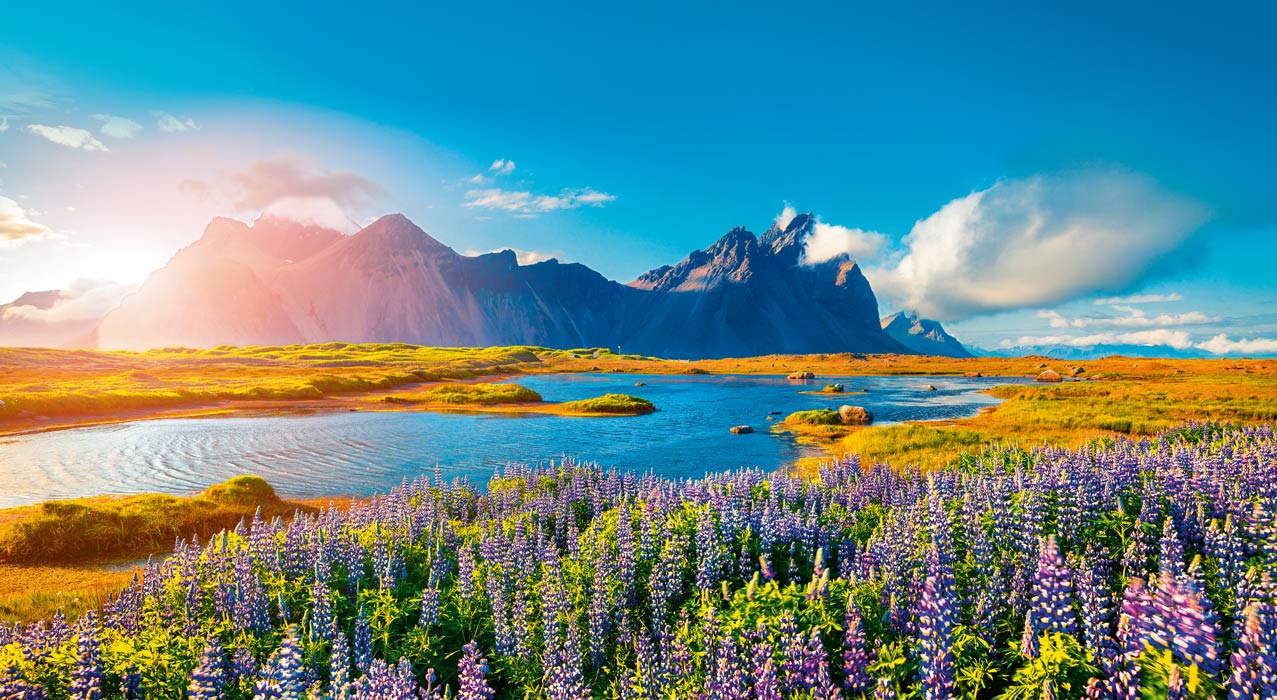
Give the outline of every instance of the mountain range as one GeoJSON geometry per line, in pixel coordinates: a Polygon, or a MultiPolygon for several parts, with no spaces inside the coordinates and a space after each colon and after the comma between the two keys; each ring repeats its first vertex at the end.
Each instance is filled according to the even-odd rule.
{"type": "MultiPolygon", "coordinates": [[[[512,250],[469,256],[455,252],[401,215],[391,213],[351,235],[266,214],[251,225],[227,218],[213,219],[199,239],[184,248],[82,336],[79,344],[111,349],[189,346],[284,344],[332,341],[407,342],[429,345],[470,346],[522,344],[564,348],[609,347],[628,352],[673,358],[699,358],[791,353],[966,353],[960,344],[932,322],[912,319],[903,331],[879,316],[876,296],[855,261],[846,256],[810,265],[802,257],[815,220],[807,213],[758,235],[736,227],[705,249],[694,251],[677,264],[653,269],[626,285],[610,280],[584,265],[549,260],[521,266],[512,250]]],[[[0,342],[8,343],[6,326],[0,320],[0,342]]]]}

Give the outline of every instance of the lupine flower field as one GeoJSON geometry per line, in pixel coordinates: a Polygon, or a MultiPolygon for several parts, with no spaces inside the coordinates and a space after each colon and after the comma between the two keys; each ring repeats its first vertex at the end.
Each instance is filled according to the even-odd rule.
{"type": "Polygon", "coordinates": [[[1277,437],[1271,427],[1235,428],[1212,424],[1186,426],[1151,440],[1098,442],[1080,450],[995,450],[936,473],[836,461],[811,481],[749,469],[687,481],[617,473],[570,462],[550,468],[509,467],[482,488],[421,477],[367,503],[283,521],[256,519],[206,542],[180,542],[99,613],[31,625],[0,626],[0,698],[462,698],[774,700],[780,698],[958,698],[1222,698],[1252,700],[1277,697],[1277,437]]]}

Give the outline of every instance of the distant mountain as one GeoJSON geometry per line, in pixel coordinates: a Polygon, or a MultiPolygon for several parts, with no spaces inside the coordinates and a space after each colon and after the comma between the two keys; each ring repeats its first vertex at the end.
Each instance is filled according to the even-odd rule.
{"type": "Polygon", "coordinates": [[[52,323],[42,320],[41,316],[63,297],[61,290],[44,290],[24,293],[9,303],[0,304],[0,344],[12,346],[62,346],[90,332],[96,323],[96,319],[74,319],[52,323]]]}
{"type": "Polygon", "coordinates": [[[876,297],[854,261],[842,257],[815,266],[800,263],[802,247],[813,222],[810,215],[797,217],[783,230],[774,226],[760,239],[743,229],[734,229],[705,251],[695,251],[677,265],[658,268],[623,286],[582,265],[547,261],[520,266],[512,250],[467,257],[440,243],[402,215],[386,215],[352,236],[268,215],[250,226],[228,219],[214,219],[200,239],[185,248],[102,320],[96,334],[99,347],[136,349],[172,345],[279,344],[336,340],[414,343],[459,346],[523,344],[563,347],[618,346],[625,352],[688,358],[815,352],[909,352],[879,327],[876,297]]]}
{"type": "Polygon", "coordinates": [[[974,357],[957,339],[947,333],[939,322],[920,318],[915,314],[907,312],[899,312],[881,319],[881,326],[887,335],[908,347],[913,353],[960,358],[974,357]]]}
{"type": "Polygon", "coordinates": [[[1083,347],[1059,344],[1036,346],[1018,346],[1006,348],[989,349],[975,348],[979,355],[1001,357],[1043,356],[1063,360],[1089,360],[1113,356],[1170,359],[1187,359],[1213,356],[1200,350],[1192,349],[1180,350],[1164,345],[1130,345],[1106,344],[1083,347]]]}

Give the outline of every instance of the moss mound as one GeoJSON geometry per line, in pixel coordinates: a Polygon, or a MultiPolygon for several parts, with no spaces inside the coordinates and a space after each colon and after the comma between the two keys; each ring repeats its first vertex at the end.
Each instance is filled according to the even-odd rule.
{"type": "Polygon", "coordinates": [[[795,424],[812,425],[842,425],[842,421],[838,412],[831,409],[819,409],[815,410],[798,411],[790,414],[784,421],[795,424]]]}
{"type": "Polygon", "coordinates": [[[638,415],[650,413],[656,410],[654,405],[648,400],[630,395],[610,393],[600,397],[575,401],[566,402],[560,405],[560,409],[565,413],[574,414],[599,414],[638,415]]]}

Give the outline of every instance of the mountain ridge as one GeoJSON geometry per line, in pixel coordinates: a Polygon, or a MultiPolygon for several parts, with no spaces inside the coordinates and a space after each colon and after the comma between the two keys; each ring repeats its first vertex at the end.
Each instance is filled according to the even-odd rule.
{"type": "Polygon", "coordinates": [[[522,266],[511,249],[469,257],[442,243],[401,214],[388,214],[350,235],[266,214],[250,224],[221,216],[210,221],[201,237],[184,247],[104,317],[89,336],[103,349],[141,349],[166,346],[257,345],[341,341],[396,342],[461,346],[521,344],[555,347],[618,347],[625,352],[688,359],[785,353],[854,352],[911,352],[880,328],[876,296],[856,262],[846,256],[813,265],[802,264],[802,250],[815,218],[808,214],[768,228],[761,237],[740,226],[674,264],[658,267],[625,284],[611,280],[583,264],[548,260],[522,266]]]}

